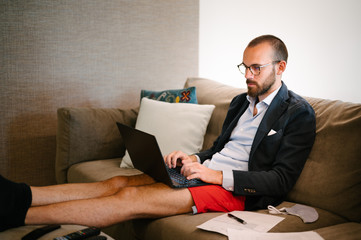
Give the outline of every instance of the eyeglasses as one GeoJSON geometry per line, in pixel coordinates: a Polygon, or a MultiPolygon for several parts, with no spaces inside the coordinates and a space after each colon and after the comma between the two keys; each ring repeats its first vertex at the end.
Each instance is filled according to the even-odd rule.
{"type": "Polygon", "coordinates": [[[280,62],[281,61],[273,61],[273,62],[263,65],[259,66],[258,64],[253,64],[255,65],[248,66],[243,63],[242,63],[238,65],[237,66],[240,72],[244,75],[246,74],[246,70],[249,69],[251,73],[255,76],[256,76],[260,75],[261,71],[261,68],[268,66],[272,64],[280,62]]]}

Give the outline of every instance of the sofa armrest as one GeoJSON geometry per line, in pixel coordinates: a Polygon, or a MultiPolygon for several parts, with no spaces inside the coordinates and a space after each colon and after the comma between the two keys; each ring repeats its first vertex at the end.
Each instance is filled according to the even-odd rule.
{"type": "Polygon", "coordinates": [[[57,183],[63,183],[67,182],[67,171],[70,166],[77,163],[94,160],[122,157],[125,153],[125,148],[115,122],[120,122],[134,127],[139,109],[129,109],[125,110],[110,108],[70,108],[61,108],[57,110],[58,123],[56,141],[57,139],[56,160],[55,169],[57,183]]]}

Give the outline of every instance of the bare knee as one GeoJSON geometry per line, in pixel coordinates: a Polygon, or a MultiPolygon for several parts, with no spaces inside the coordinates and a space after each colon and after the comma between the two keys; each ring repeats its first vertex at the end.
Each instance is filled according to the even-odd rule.
{"type": "Polygon", "coordinates": [[[136,187],[132,187],[126,187],[119,189],[119,191],[113,195],[119,200],[122,201],[131,201],[136,197],[138,192],[138,188],[136,187]]]}
{"type": "Polygon", "coordinates": [[[145,174],[138,174],[140,175],[122,176],[117,176],[112,178],[107,181],[109,181],[114,185],[118,187],[118,188],[130,186],[140,186],[147,185],[155,183],[155,180],[149,176],[145,174]]]}
{"type": "Polygon", "coordinates": [[[145,174],[139,174],[141,175],[127,176],[116,176],[107,180],[100,182],[102,188],[106,189],[106,196],[113,195],[119,192],[124,188],[129,187],[133,187],[147,185],[151,184],[155,182],[154,179],[145,174]]]}
{"type": "Polygon", "coordinates": [[[124,209],[123,213],[130,219],[139,218],[149,218],[167,216],[183,213],[190,212],[191,208],[194,204],[189,192],[188,196],[184,191],[170,189],[169,187],[162,184],[150,184],[145,186],[132,186],[123,188],[112,197],[116,197],[115,204],[116,206],[124,209]]]}
{"type": "Polygon", "coordinates": [[[108,193],[108,195],[112,195],[116,193],[122,188],[128,185],[128,177],[124,176],[117,176],[112,178],[111,178],[101,182],[99,183],[101,184],[103,188],[107,189],[108,193]]]}
{"type": "Polygon", "coordinates": [[[117,209],[122,209],[122,214],[124,214],[127,219],[131,219],[136,218],[134,217],[138,215],[140,209],[137,207],[138,205],[137,203],[139,199],[139,192],[138,187],[124,187],[126,188],[121,188],[117,193],[111,196],[115,198],[114,205],[117,209]]]}

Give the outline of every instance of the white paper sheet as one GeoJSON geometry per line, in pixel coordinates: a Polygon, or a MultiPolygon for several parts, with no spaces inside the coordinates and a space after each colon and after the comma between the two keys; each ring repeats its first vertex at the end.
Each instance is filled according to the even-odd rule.
{"type": "Polygon", "coordinates": [[[220,233],[224,235],[228,235],[228,228],[239,230],[251,230],[261,232],[266,232],[268,231],[284,219],[283,217],[264,214],[246,211],[233,211],[232,214],[246,221],[248,223],[244,224],[240,223],[224,214],[214,218],[196,227],[204,230],[216,232],[220,233]]]}
{"type": "Polygon", "coordinates": [[[296,240],[323,240],[323,238],[317,233],[313,231],[302,232],[280,233],[266,233],[258,232],[250,230],[246,230],[228,229],[228,239],[231,240],[240,240],[238,239],[247,240],[291,240],[289,239],[296,240]]]}

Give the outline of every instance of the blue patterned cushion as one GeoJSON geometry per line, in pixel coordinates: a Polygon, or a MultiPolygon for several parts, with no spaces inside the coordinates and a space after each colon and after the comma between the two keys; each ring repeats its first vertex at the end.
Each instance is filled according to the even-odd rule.
{"type": "Polygon", "coordinates": [[[150,99],[167,102],[172,103],[192,103],[197,104],[196,92],[196,88],[194,87],[189,87],[191,88],[181,89],[167,90],[161,91],[157,91],[141,90],[141,99],[145,97],[150,99]]]}

